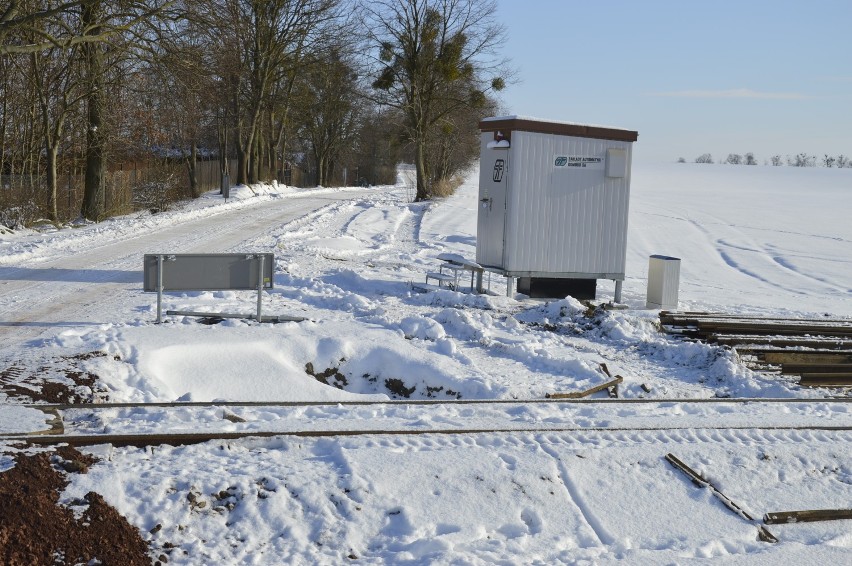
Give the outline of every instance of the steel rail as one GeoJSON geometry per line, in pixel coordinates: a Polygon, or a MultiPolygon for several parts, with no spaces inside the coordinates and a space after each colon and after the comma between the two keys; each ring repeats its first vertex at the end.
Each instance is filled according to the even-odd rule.
{"type": "Polygon", "coordinates": [[[422,406],[455,405],[517,405],[530,404],[615,405],[626,404],[646,405],[655,404],[704,404],[708,403],[737,404],[781,403],[852,403],[852,397],[798,398],[790,398],[684,398],[626,399],[622,398],[588,399],[557,398],[551,399],[503,399],[415,400],[337,401],[284,401],[276,402],[254,401],[215,401],[138,403],[130,402],[102,403],[54,404],[30,403],[6,403],[16,406],[41,410],[96,410],[132,408],[199,408],[222,407],[328,407],[401,406],[413,405],[422,406]]]}
{"type": "Polygon", "coordinates": [[[833,426],[800,425],[796,426],[760,426],[644,427],[570,427],[464,428],[421,430],[399,429],[367,430],[352,429],[332,430],[273,431],[161,433],[99,435],[0,435],[0,442],[44,446],[65,444],[76,447],[108,444],[118,447],[145,447],[161,445],[182,446],[214,441],[228,441],[255,438],[289,437],[306,438],[376,436],[468,435],[491,434],[519,434],[589,433],[687,431],[808,431],[841,432],[852,431],[852,426],[833,426]]]}

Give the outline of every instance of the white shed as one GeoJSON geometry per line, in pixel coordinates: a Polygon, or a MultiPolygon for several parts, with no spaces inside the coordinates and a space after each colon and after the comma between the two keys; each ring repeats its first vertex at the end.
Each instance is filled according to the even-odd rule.
{"type": "Polygon", "coordinates": [[[621,283],[625,277],[626,247],[632,144],[639,136],[635,131],[509,116],[484,119],[480,122],[481,148],[476,261],[487,269],[518,280],[518,290],[534,296],[563,296],[571,294],[580,298],[593,298],[597,279],[616,280],[616,300],[620,301],[621,283]]]}

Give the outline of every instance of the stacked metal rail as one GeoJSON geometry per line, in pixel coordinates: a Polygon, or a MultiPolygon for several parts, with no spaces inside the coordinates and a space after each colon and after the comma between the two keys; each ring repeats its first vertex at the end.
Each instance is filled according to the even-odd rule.
{"type": "Polygon", "coordinates": [[[751,367],[760,371],[799,377],[800,385],[815,387],[852,387],[852,320],[824,318],[816,319],[802,319],[771,317],[761,317],[701,312],[683,312],[661,311],[660,320],[663,329],[672,334],[730,347],[751,367]]]}

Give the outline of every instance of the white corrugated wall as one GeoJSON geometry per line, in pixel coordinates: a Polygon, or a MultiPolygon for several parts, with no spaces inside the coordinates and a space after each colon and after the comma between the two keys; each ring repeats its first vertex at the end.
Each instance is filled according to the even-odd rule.
{"type": "Polygon", "coordinates": [[[623,275],[625,270],[627,223],[628,217],[631,143],[623,142],[516,131],[512,133],[511,162],[503,268],[508,272],[525,272],[623,275]],[[625,178],[609,178],[605,176],[605,161],[608,148],[625,149],[628,156],[628,172],[625,178]],[[603,157],[603,166],[589,168],[558,168],[553,165],[557,155],[603,157]]]}

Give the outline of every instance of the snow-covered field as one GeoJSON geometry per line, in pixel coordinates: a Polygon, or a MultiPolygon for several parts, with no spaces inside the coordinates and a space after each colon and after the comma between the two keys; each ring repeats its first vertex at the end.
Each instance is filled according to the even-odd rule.
{"type": "MultiPolygon", "coordinates": [[[[227,205],[214,194],[168,214],[131,216],[73,230],[0,236],[0,361],[38,369],[45,361],[90,352],[104,353],[79,362],[81,369],[99,377],[100,394],[112,401],[324,401],[325,405],[260,411],[248,408],[126,410],[65,416],[79,430],[114,433],[189,429],[294,431],[300,428],[438,431],[450,427],[521,429],[526,431],[495,434],[254,439],[150,450],[97,447],[102,462],[75,478],[62,497],[68,501],[97,490],[160,548],[174,543],[169,564],[297,564],[358,562],[423,564],[688,563],[710,557],[728,563],[843,563],[852,559],[851,521],[772,526],[778,545],[757,541],[756,526],[728,511],[708,491],[696,488],[662,458],[669,451],[697,469],[756,517],[772,511],[852,507],[852,432],[773,430],[776,426],[851,426],[848,403],[760,404],[687,402],[699,398],[823,398],[835,393],[751,372],[729,353],[713,346],[675,341],[656,329],[657,312],[644,309],[648,255],[659,253],[681,257],[680,309],[791,316],[852,317],[852,170],[636,163],[633,170],[625,309],[590,312],[573,298],[547,302],[501,295],[505,282],[492,277],[492,295],[416,290],[442,251],[475,257],[477,172],[473,170],[455,197],[432,203],[409,203],[410,181],[403,170],[398,186],[359,190],[298,191],[276,187],[239,188],[227,205]],[[233,318],[208,326],[186,316],[155,325],[155,295],[141,292],[141,254],[185,251],[275,252],[275,287],[264,296],[263,313],[305,316],[305,323],[263,324],[233,318]],[[621,398],[666,400],[650,409],[604,402],[525,404],[521,401],[587,389],[608,380],[601,364],[622,377],[621,398]],[[350,408],[345,401],[399,399],[449,401],[429,407],[404,402],[350,408]],[[460,399],[517,400],[517,404],[482,406],[451,403],[460,399]],[[222,233],[222,226],[238,220],[240,229],[222,233]],[[224,420],[226,409],[247,422],[224,420]],[[327,386],[306,373],[326,375],[327,386]]],[[[250,292],[167,293],[164,309],[254,313],[256,295],[250,292]]],[[[37,412],[6,406],[0,419],[0,430],[17,433],[45,421],[37,412]]],[[[599,283],[600,302],[612,299],[612,282],[599,283]]]]}

